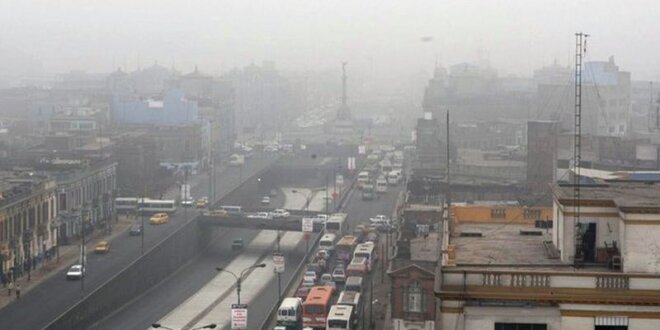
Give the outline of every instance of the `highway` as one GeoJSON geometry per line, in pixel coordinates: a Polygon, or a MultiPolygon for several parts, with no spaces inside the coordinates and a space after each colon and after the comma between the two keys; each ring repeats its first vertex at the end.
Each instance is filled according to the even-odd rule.
{"type": "MultiPolygon", "coordinates": [[[[262,260],[268,264],[271,260],[269,252],[273,250],[273,244],[249,247],[239,254],[230,250],[231,239],[242,236],[247,243],[268,231],[251,230],[240,228],[218,228],[223,231],[222,239],[217,240],[208,251],[189,263],[163,283],[96,325],[95,329],[127,329],[143,330],[148,329],[151,323],[159,322],[166,326],[174,328],[188,328],[213,322],[223,329],[229,329],[230,314],[229,305],[236,300],[236,289],[232,287],[233,277],[219,275],[214,267],[228,267],[238,273],[241,269],[230,267],[238,262],[246,265],[262,260]],[[268,256],[264,259],[255,258],[263,255],[268,256]]],[[[248,329],[258,329],[277,301],[277,278],[269,264],[267,268],[253,271],[244,281],[241,301],[249,305],[248,329]]],[[[401,186],[391,188],[376,201],[362,201],[359,193],[353,194],[346,205],[351,228],[360,223],[367,223],[369,218],[379,214],[391,215],[401,186]]],[[[299,239],[288,248],[283,248],[287,262],[286,272],[282,276],[283,287],[293,278],[299,278],[293,272],[295,264],[303,259],[305,244],[299,239]]],[[[287,234],[301,234],[292,232],[287,234]]]]}
{"type": "MultiPolygon", "coordinates": [[[[81,289],[81,281],[66,281],[64,271],[49,278],[22,296],[20,300],[13,302],[0,310],[0,327],[10,329],[41,329],[81,299],[84,295],[89,293],[101,285],[140,256],[141,246],[141,240],[139,236],[130,237],[126,234],[117,236],[111,243],[111,252],[105,255],[87,254],[87,272],[84,284],[84,293],[81,289]]],[[[258,154],[246,162],[241,174],[238,168],[223,168],[218,171],[216,188],[216,197],[220,198],[235,188],[239,183],[239,176],[245,179],[267,167],[277,158],[273,155],[258,154]]],[[[161,241],[196,215],[195,210],[189,210],[187,214],[188,218],[184,219],[184,211],[180,209],[171,217],[168,224],[153,226],[146,224],[144,234],[144,247],[146,251],[161,241]]],[[[195,197],[208,195],[209,180],[202,180],[197,186],[192,187],[192,193],[195,197]]]]}

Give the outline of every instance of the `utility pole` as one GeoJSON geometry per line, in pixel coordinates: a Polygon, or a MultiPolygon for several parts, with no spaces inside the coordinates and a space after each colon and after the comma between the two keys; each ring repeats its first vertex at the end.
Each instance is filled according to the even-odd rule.
{"type": "Polygon", "coordinates": [[[447,183],[446,187],[447,191],[446,193],[447,205],[447,216],[449,232],[451,234],[453,230],[453,224],[451,220],[451,182],[450,159],[450,114],[447,110],[446,117],[446,159],[447,183]]]}
{"type": "Polygon", "coordinates": [[[81,256],[82,275],[81,276],[81,291],[83,297],[84,295],[84,282],[86,270],[86,248],[85,219],[88,214],[89,210],[86,205],[81,215],[82,233],[81,256]]]}
{"type": "Polygon", "coordinates": [[[575,75],[574,134],[574,153],[573,157],[574,161],[573,192],[574,223],[575,235],[575,243],[574,266],[581,266],[585,258],[585,253],[583,245],[583,235],[580,220],[580,203],[581,199],[580,192],[581,141],[581,132],[582,80],[582,66],[584,54],[586,51],[586,46],[588,34],[580,32],[575,34],[576,40],[575,75]]]}

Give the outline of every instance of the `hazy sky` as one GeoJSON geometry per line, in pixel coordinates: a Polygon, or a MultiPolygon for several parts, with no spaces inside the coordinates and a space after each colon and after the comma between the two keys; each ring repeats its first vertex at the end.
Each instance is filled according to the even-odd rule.
{"type": "Polygon", "coordinates": [[[265,60],[274,60],[279,68],[292,69],[327,68],[345,60],[366,72],[404,74],[431,68],[436,60],[443,65],[476,60],[481,53],[501,74],[531,75],[532,70],[555,60],[564,65],[573,62],[574,32],[581,30],[591,34],[587,59],[604,60],[613,54],[620,67],[633,73],[633,79],[656,79],[660,77],[659,0],[639,1],[556,1],[523,0],[519,1],[424,1],[402,0],[395,1],[281,0],[266,1],[232,0],[173,1],[169,0],[43,0],[0,0],[0,52],[16,53],[40,59],[47,72],[60,72],[75,69],[108,72],[114,66],[126,66],[133,70],[139,61],[143,67],[156,61],[169,67],[174,62],[179,70],[189,71],[196,65],[210,73],[265,60]],[[432,37],[432,41],[422,42],[421,37],[432,37]]]}

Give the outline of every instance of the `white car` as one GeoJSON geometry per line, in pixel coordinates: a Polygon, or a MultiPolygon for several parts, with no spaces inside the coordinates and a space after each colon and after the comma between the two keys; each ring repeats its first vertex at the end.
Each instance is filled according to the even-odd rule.
{"type": "Polygon", "coordinates": [[[269,205],[270,203],[270,197],[268,196],[264,196],[261,201],[261,204],[264,205],[269,205]]]}
{"type": "Polygon", "coordinates": [[[275,209],[271,214],[273,219],[274,218],[283,218],[285,219],[289,217],[290,216],[290,212],[289,212],[284,209],[275,209]]]}
{"type": "Polygon", "coordinates": [[[318,224],[325,224],[327,220],[328,216],[325,214],[317,214],[316,216],[311,219],[313,219],[313,223],[318,224]]]}
{"type": "Polygon", "coordinates": [[[370,219],[371,224],[389,224],[391,220],[384,215],[376,215],[375,217],[371,218],[370,219]]]}
{"type": "Polygon", "coordinates": [[[271,214],[267,212],[255,212],[257,213],[250,214],[246,217],[248,218],[253,219],[259,219],[270,220],[273,218],[271,214]]]}
{"type": "Polygon", "coordinates": [[[66,276],[67,280],[73,280],[80,279],[84,276],[85,272],[85,268],[83,266],[79,264],[74,264],[76,265],[71,266],[69,270],[67,271],[66,276]]]}

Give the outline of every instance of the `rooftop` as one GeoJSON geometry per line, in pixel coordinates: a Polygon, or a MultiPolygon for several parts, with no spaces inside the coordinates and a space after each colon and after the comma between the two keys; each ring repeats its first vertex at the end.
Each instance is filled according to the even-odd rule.
{"type": "MultiPolygon", "coordinates": [[[[581,200],[590,200],[612,202],[619,207],[645,207],[660,208],[660,184],[654,183],[624,182],[614,182],[606,184],[589,186],[590,185],[582,185],[580,190],[581,200]]],[[[572,201],[574,188],[572,185],[559,185],[554,190],[554,195],[557,200],[568,200],[572,201]]]]}
{"type": "Polygon", "coordinates": [[[539,229],[529,225],[509,224],[469,224],[461,223],[456,230],[458,236],[450,238],[455,247],[456,266],[507,266],[511,267],[540,266],[560,266],[565,265],[558,259],[550,259],[546,254],[543,241],[552,241],[551,233],[543,229],[539,229]],[[463,237],[459,233],[481,233],[482,237],[463,237]],[[542,235],[522,235],[520,231],[539,231],[542,235]]]}

